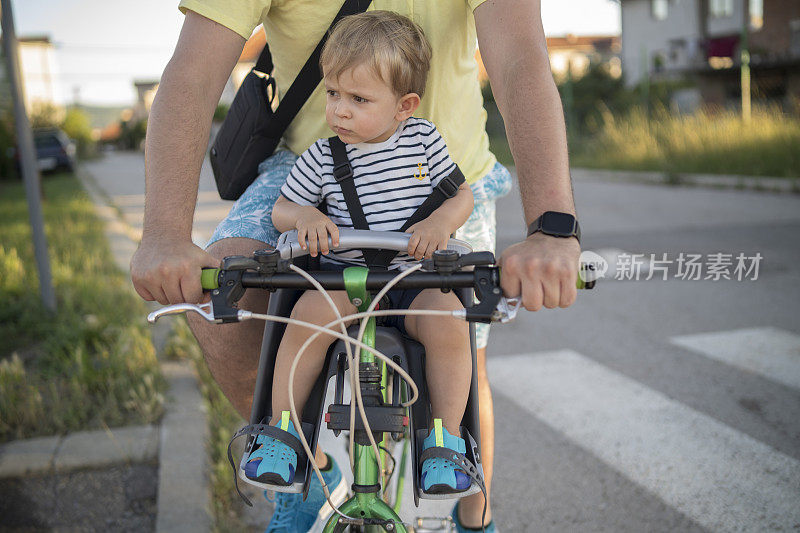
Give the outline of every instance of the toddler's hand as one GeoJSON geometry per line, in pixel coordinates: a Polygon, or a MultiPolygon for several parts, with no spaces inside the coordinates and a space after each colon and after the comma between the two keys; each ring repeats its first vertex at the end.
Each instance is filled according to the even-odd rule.
{"type": "Polygon", "coordinates": [[[324,256],[329,253],[328,238],[328,234],[330,234],[334,248],[339,245],[339,231],[337,226],[325,215],[315,207],[308,206],[307,208],[302,210],[301,214],[296,221],[295,226],[298,232],[297,237],[302,249],[309,248],[311,257],[316,257],[318,248],[324,256]]]}
{"type": "Polygon", "coordinates": [[[446,249],[447,244],[451,233],[448,228],[434,220],[433,217],[429,217],[409,227],[405,233],[413,233],[409,240],[407,253],[418,260],[425,258],[431,258],[434,251],[446,249]]]}

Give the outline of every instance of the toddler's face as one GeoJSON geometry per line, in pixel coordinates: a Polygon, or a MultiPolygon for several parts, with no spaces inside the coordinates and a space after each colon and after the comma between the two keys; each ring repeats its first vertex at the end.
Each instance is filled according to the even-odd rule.
{"type": "Polygon", "coordinates": [[[369,68],[364,65],[359,65],[354,68],[343,71],[338,78],[324,77],[326,92],[326,119],[329,125],[342,141],[349,144],[366,142],[375,143],[387,140],[395,131],[400,121],[408,117],[402,112],[403,98],[397,96],[387,84],[369,68]]]}

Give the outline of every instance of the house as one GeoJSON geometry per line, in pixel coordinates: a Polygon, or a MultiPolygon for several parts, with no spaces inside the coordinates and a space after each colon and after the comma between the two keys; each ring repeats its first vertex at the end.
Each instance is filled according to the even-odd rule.
{"type": "Polygon", "coordinates": [[[136,80],[134,84],[137,94],[137,99],[132,111],[131,119],[135,121],[145,120],[147,119],[156,93],[158,88],[159,82],[155,80],[136,80]]]}
{"type": "Polygon", "coordinates": [[[689,79],[695,81],[703,103],[724,105],[737,99],[742,95],[739,82],[743,39],[747,40],[751,61],[753,96],[787,103],[793,98],[800,98],[800,0],[621,0],[622,34],[622,70],[628,85],[635,85],[646,79],[689,79]]]}
{"type": "Polygon", "coordinates": [[[554,78],[560,82],[566,78],[571,69],[571,75],[579,78],[587,72],[591,64],[595,62],[608,63],[611,76],[617,77],[621,76],[621,63],[620,59],[621,45],[620,37],[611,35],[577,36],[569,34],[565,36],[550,36],[546,38],[548,53],[554,78]]]}
{"type": "MultiPolygon", "coordinates": [[[[579,77],[587,71],[592,61],[609,62],[612,75],[619,76],[621,69],[619,56],[620,52],[620,37],[608,35],[584,36],[567,35],[558,37],[547,37],[547,45],[552,70],[556,79],[564,79],[571,65],[573,75],[579,77]]],[[[220,101],[227,104],[231,103],[238,88],[247,74],[254,66],[266,42],[266,37],[262,26],[258,26],[246,43],[238,61],[223,91],[220,101]]],[[[483,84],[488,78],[478,49],[475,57],[479,63],[479,78],[483,84]]]]}
{"type": "MultiPolygon", "coordinates": [[[[53,44],[47,35],[21,37],[18,40],[19,61],[22,86],[22,91],[27,113],[30,115],[37,106],[44,105],[54,106],[60,109],[65,103],[59,82],[59,77],[53,44]]],[[[10,101],[10,90],[8,86],[7,73],[3,52],[0,46],[0,55],[3,64],[0,70],[0,104],[6,104],[6,100],[10,101]]]]}

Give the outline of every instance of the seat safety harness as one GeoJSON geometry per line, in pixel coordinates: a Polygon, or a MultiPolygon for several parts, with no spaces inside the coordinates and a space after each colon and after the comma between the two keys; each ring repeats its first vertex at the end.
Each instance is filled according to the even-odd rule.
{"type": "MultiPolygon", "coordinates": [[[[353,170],[348,158],[345,143],[337,136],[328,138],[330,145],[334,163],[333,174],[335,179],[341,188],[354,228],[368,230],[369,226],[355,187],[353,170]]],[[[440,180],[433,191],[397,231],[404,232],[412,225],[428,217],[446,200],[455,196],[460,186],[465,180],[464,175],[457,166],[454,171],[440,180]]],[[[362,251],[367,267],[371,268],[386,269],[399,252],[391,250],[380,250],[366,249],[362,251]]]]}

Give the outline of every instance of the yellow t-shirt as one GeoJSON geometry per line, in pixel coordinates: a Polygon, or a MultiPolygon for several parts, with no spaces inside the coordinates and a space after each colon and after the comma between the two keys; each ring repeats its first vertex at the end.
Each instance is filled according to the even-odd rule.
{"type": "MultiPolygon", "coordinates": [[[[486,175],[497,161],[489,151],[488,137],[485,131],[486,115],[478,81],[478,68],[475,58],[477,39],[472,11],[485,0],[373,0],[369,9],[390,10],[411,18],[422,27],[433,49],[431,67],[424,96],[415,116],[432,121],[445,139],[451,156],[471,183],[486,175]]],[[[181,0],[179,7],[181,11],[191,10],[225,26],[247,39],[257,25],[263,23],[272,55],[279,96],[285,93],[330,25],[343,1],[300,0],[181,0]]],[[[325,120],[325,88],[320,83],[283,136],[288,146],[296,154],[302,153],[317,140],[333,135],[325,120]]]]}

